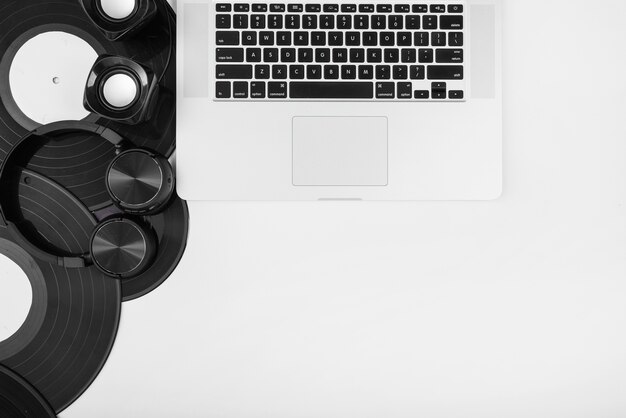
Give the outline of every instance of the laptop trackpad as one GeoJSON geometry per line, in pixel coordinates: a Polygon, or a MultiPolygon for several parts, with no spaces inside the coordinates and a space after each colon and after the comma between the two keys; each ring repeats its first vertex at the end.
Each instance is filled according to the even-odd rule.
{"type": "Polygon", "coordinates": [[[385,186],[388,182],[388,122],[386,117],[293,117],[293,185],[298,186],[385,186]]]}

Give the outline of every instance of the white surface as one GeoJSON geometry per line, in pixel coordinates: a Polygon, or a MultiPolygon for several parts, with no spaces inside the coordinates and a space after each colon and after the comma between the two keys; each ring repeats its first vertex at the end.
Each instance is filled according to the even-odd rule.
{"type": "Polygon", "coordinates": [[[103,12],[109,17],[113,19],[120,20],[127,18],[132,15],[135,9],[136,5],[136,0],[100,0],[103,12]]]}
{"type": "Polygon", "coordinates": [[[383,117],[373,118],[315,117],[294,117],[293,122],[293,185],[300,186],[382,186],[387,185],[388,157],[387,143],[388,121],[383,117]]]}
{"type": "Polygon", "coordinates": [[[137,86],[133,78],[126,74],[115,74],[105,80],[103,87],[103,96],[105,100],[110,106],[118,108],[123,108],[133,103],[137,96],[138,90],[137,86]]]}
{"type": "Polygon", "coordinates": [[[4,341],[13,335],[22,325],[26,319],[32,303],[32,289],[26,273],[16,264],[4,255],[0,254],[0,342],[4,341]]]}
{"type": "MultiPolygon", "coordinates": [[[[491,56],[496,70],[471,72],[475,58],[486,56],[485,52],[474,54],[471,25],[486,14],[467,13],[466,24],[465,54],[468,86],[474,86],[473,79],[496,74],[494,95],[490,99],[472,97],[472,89],[467,88],[467,102],[432,103],[428,102],[344,101],[336,102],[302,101],[264,102],[228,102],[214,101],[215,73],[214,30],[200,25],[196,32],[184,24],[200,20],[196,4],[205,4],[210,12],[208,19],[212,26],[215,19],[215,5],[211,0],[190,0],[178,2],[177,95],[177,145],[178,153],[177,192],[184,198],[198,200],[306,200],[354,198],[368,200],[487,200],[497,198],[502,191],[502,117],[500,71],[500,36],[490,38],[494,48],[483,42],[479,48],[495,52],[491,56]],[[294,186],[292,180],[292,119],[296,116],[388,117],[389,123],[388,184],[384,187],[318,187],[294,186]],[[208,97],[199,99],[197,89],[208,79],[208,97]],[[191,86],[185,85],[186,75],[197,82],[191,86]],[[191,4],[195,5],[185,15],[185,9],[191,4]],[[207,61],[201,59],[206,50],[207,61]]],[[[470,0],[465,7],[485,4],[498,7],[501,0],[470,0]]],[[[402,0],[393,0],[388,3],[407,3],[402,0]]],[[[426,3],[449,3],[445,0],[426,3]]]]}
{"type": "Polygon", "coordinates": [[[54,31],[41,34],[29,40],[19,49],[11,65],[9,76],[11,91],[17,105],[27,117],[40,124],[45,124],[65,120],[80,120],[88,116],[89,112],[82,106],[85,86],[89,72],[97,57],[97,53],[87,42],[76,36],[68,33],[54,31]]]}
{"type": "Polygon", "coordinates": [[[93,385],[61,418],[108,417],[272,417],[583,418],[623,418],[626,412],[626,204],[626,81],[623,76],[624,56],[614,54],[625,35],[626,2],[607,0],[591,5],[585,1],[527,0],[507,3],[505,110],[504,195],[494,202],[338,203],[190,203],[192,223],[188,252],[176,272],[163,286],[140,300],[124,304],[120,331],[110,359],[93,385]],[[578,60],[565,71],[561,68],[584,50],[615,58],[601,69],[612,88],[597,88],[598,61],[578,60]],[[545,71],[531,70],[528,63],[542,62],[545,71]]]}

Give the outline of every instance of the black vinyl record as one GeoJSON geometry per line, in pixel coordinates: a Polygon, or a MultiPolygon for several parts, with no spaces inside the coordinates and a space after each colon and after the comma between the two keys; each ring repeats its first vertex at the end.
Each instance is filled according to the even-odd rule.
{"type": "MultiPolygon", "coordinates": [[[[0,226],[0,253],[12,260],[24,270],[31,284],[33,294],[32,305],[26,320],[17,332],[7,340],[0,342],[0,364],[11,369],[35,388],[58,413],[74,401],[93,381],[103,366],[113,345],[120,317],[122,295],[119,281],[105,276],[93,267],[81,269],[67,269],[36,260],[14,242],[5,226],[0,226]]],[[[37,232],[32,238],[68,252],[84,252],[88,245],[91,233],[96,221],[83,204],[61,186],[39,174],[24,169],[20,174],[18,190],[20,209],[24,218],[37,232]]]]}
{"type": "MultiPolygon", "coordinates": [[[[157,0],[158,10],[156,17],[141,31],[141,35],[119,42],[110,41],[93,25],[77,0],[11,0],[0,3],[0,161],[17,140],[39,126],[21,111],[12,96],[9,75],[11,64],[18,50],[30,39],[45,32],[56,31],[70,33],[86,41],[99,55],[108,54],[128,57],[150,68],[160,79],[159,99],[153,115],[148,122],[136,126],[110,121],[92,113],[86,120],[111,128],[138,146],[146,147],[168,157],[173,153],[175,145],[175,16],[174,12],[165,0],[157,0]]],[[[62,143],[56,142],[43,149],[32,160],[29,167],[64,186],[92,210],[96,210],[109,204],[104,184],[104,174],[111,153],[106,143],[93,148],[77,137],[62,143]]]]}
{"type": "Polygon", "coordinates": [[[53,409],[35,388],[17,374],[6,367],[0,366],[0,417],[7,418],[52,418],[57,417],[53,409]]]}

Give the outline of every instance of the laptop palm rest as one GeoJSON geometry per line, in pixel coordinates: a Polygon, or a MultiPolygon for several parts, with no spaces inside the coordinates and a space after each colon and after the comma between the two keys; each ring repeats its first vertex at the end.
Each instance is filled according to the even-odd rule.
{"type": "Polygon", "coordinates": [[[388,122],[386,117],[293,117],[293,186],[386,186],[388,182],[388,122]]]}

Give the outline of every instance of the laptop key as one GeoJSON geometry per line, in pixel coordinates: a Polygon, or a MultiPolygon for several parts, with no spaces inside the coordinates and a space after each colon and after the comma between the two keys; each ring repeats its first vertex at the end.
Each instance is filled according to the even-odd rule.
{"type": "Polygon", "coordinates": [[[216,48],[216,62],[244,62],[244,48],[216,48]]]}
{"type": "Polygon", "coordinates": [[[262,52],[260,48],[247,48],[246,51],[246,61],[249,62],[261,62],[262,56],[262,52]]]}
{"type": "Polygon", "coordinates": [[[463,49],[437,49],[436,54],[436,63],[463,63],[463,49]]]}
{"type": "Polygon", "coordinates": [[[305,69],[304,65],[291,65],[289,69],[290,71],[290,78],[293,79],[304,79],[305,75],[305,69]]]}
{"type": "Polygon", "coordinates": [[[330,82],[297,82],[290,82],[289,91],[290,98],[299,99],[348,99],[352,98],[359,99],[369,99],[373,98],[373,82],[350,82],[346,81],[330,82]]]}
{"type": "Polygon", "coordinates": [[[265,15],[251,15],[251,17],[250,28],[255,29],[265,29],[265,25],[266,19],[265,15]]]}
{"type": "Polygon", "coordinates": [[[216,78],[221,79],[252,79],[252,65],[216,65],[216,78]]]}
{"type": "Polygon", "coordinates": [[[350,15],[340,15],[338,16],[337,17],[337,27],[338,29],[347,30],[351,29],[352,25],[352,16],[350,15]]]}
{"type": "Polygon", "coordinates": [[[397,13],[409,13],[410,11],[410,6],[407,4],[396,4],[394,7],[394,11],[397,13]]]}
{"type": "Polygon", "coordinates": [[[463,29],[463,15],[445,15],[440,17],[440,28],[442,29],[459,30],[463,29]]]}
{"type": "Polygon", "coordinates": [[[263,31],[259,32],[259,44],[263,46],[270,46],[274,45],[274,32],[270,31],[263,31]]]}
{"type": "Polygon", "coordinates": [[[463,99],[464,95],[463,91],[459,90],[450,90],[449,93],[449,98],[452,99],[463,99]]]}
{"type": "Polygon", "coordinates": [[[425,66],[421,65],[411,65],[409,69],[410,75],[410,79],[417,80],[421,80],[425,79],[425,66]]]}
{"type": "Polygon", "coordinates": [[[420,29],[420,17],[415,15],[407,15],[405,19],[406,23],[406,29],[420,29]]]}
{"type": "Polygon", "coordinates": [[[265,82],[255,81],[257,82],[251,82],[250,85],[250,94],[251,98],[265,98],[265,82]]]}
{"type": "Polygon", "coordinates": [[[231,15],[225,14],[217,14],[216,17],[216,28],[221,29],[230,29],[231,25],[231,15]]]}
{"type": "Polygon", "coordinates": [[[406,63],[415,63],[416,61],[416,54],[417,56],[415,49],[410,48],[412,49],[402,49],[401,52],[401,62],[406,63]]]}
{"type": "Polygon", "coordinates": [[[439,4],[435,4],[437,5],[431,5],[430,8],[430,12],[433,13],[445,13],[446,9],[445,5],[439,4]]]}
{"type": "Polygon", "coordinates": [[[277,32],[276,40],[276,44],[280,46],[290,46],[291,44],[291,32],[284,32],[280,31],[282,32],[277,32]]]}
{"type": "Polygon", "coordinates": [[[414,93],[414,98],[417,99],[429,99],[430,97],[430,91],[428,90],[415,90],[414,93]]]}
{"type": "Polygon", "coordinates": [[[230,12],[231,10],[231,4],[219,3],[217,3],[216,6],[216,11],[219,12],[230,12]]]}
{"type": "Polygon", "coordinates": [[[449,35],[449,46],[463,46],[463,32],[450,32],[449,35]]]}
{"type": "Polygon", "coordinates": [[[429,29],[434,30],[432,29],[437,29],[437,16],[433,15],[425,15],[423,18],[423,28],[425,29],[429,29]]]}
{"type": "Polygon", "coordinates": [[[321,79],[322,77],[322,69],[321,65],[308,65],[307,68],[307,78],[310,79],[321,79]]]}
{"type": "Polygon", "coordinates": [[[346,13],[354,13],[357,11],[357,7],[356,4],[342,4],[341,7],[341,12],[346,13]]]}
{"type": "Polygon", "coordinates": [[[301,4],[288,4],[288,11],[291,12],[303,12],[303,5],[301,4]]]}
{"type": "Polygon", "coordinates": [[[376,98],[381,99],[393,99],[395,96],[395,83],[391,82],[376,82],[376,98]]]}
{"type": "Polygon", "coordinates": [[[364,13],[373,13],[375,10],[375,8],[373,4],[363,4],[359,5],[359,12],[364,13]]]}
{"type": "Polygon", "coordinates": [[[298,15],[287,15],[285,21],[285,28],[288,29],[300,29],[300,16],[298,15]]]}
{"type": "Polygon", "coordinates": [[[231,97],[231,89],[230,82],[226,81],[220,81],[216,82],[216,98],[226,99],[231,97]]]}
{"type": "Polygon", "coordinates": [[[413,97],[412,84],[411,82],[401,82],[397,83],[397,98],[402,99],[410,99],[413,97]]]}
{"type": "Polygon", "coordinates": [[[268,28],[273,29],[282,29],[283,23],[283,16],[281,15],[269,15],[268,18],[268,28]]]}
{"type": "Polygon", "coordinates": [[[429,65],[427,71],[427,78],[431,80],[459,80],[463,79],[464,73],[463,66],[437,65],[429,65]]]}
{"type": "Polygon", "coordinates": [[[234,6],[234,11],[237,12],[249,12],[250,7],[249,4],[237,3],[235,3],[234,6]]]}
{"type": "Polygon", "coordinates": [[[257,44],[257,32],[251,31],[246,31],[242,32],[242,44],[248,46],[253,46],[257,44]]]}
{"type": "Polygon", "coordinates": [[[285,12],[285,5],[283,4],[271,4],[270,7],[270,11],[273,12],[285,12]]]}
{"type": "Polygon", "coordinates": [[[248,15],[236,14],[233,17],[233,28],[240,29],[247,29],[248,27],[248,15]]]}
{"type": "Polygon", "coordinates": [[[268,82],[268,98],[287,98],[287,82],[268,82]]]}
{"type": "Polygon", "coordinates": [[[233,82],[233,98],[248,98],[248,82],[244,81],[242,82],[233,82]]]}
{"type": "Polygon", "coordinates": [[[420,63],[432,63],[434,59],[433,58],[433,50],[431,49],[419,49],[418,54],[418,58],[420,63]]]}
{"type": "Polygon", "coordinates": [[[269,79],[270,77],[270,66],[268,65],[256,65],[255,68],[255,78],[260,79],[269,79]]]}
{"type": "Polygon", "coordinates": [[[408,73],[407,66],[403,65],[394,65],[393,68],[393,79],[398,80],[406,80],[408,77],[408,73]]]}
{"type": "Polygon", "coordinates": [[[231,31],[216,31],[216,45],[239,45],[239,32],[231,31]]]}

